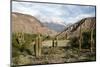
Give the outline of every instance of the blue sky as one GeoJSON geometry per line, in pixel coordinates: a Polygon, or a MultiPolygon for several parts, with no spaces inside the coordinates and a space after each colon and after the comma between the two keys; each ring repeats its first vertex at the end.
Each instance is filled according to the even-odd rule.
{"type": "Polygon", "coordinates": [[[60,23],[66,24],[69,23],[74,23],[78,21],[83,18],[88,17],[95,17],[95,7],[93,6],[87,6],[73,5],[67,5],[57,4],[53,4],[39,3],[25,2],[17,2],[13,1],[12,4],[12,12],[17,12],[27,14],[34,16],[40,20],[42,22],[53,22],[57,23],[55,22],[60,23]]]}

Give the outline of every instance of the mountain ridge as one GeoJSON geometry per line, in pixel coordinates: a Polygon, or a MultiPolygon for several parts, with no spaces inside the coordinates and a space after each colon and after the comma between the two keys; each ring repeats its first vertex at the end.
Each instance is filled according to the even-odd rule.
{"type": "MultiPolygon", "coordinates": [[[[71,32],[69,27],[69,30],[66,30],[62,32],[59,36],[60,37],[65,37],[66,35],[66,31],[67,33],[68,38],[73,37],[78,37],[79,36],[80,28],[81,25],[81,28],[82,32],[88,31],[91,30],[92,27],[95,22],[96,24],[96,17],[86,17],[88,18],[84,18],[79,21],[74,24],[73,23],[73,27],[76,23],[81,23],[82,20],[84,20],[84,22],[80,25],[79,25],[79,27],[72,32],[71,32]]],[[[95,27],[96,29],[96,26],[95,27]]]]}

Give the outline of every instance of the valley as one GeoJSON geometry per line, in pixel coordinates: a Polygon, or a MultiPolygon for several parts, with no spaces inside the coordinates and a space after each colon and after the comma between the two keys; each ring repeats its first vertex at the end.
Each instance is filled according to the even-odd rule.
{"type": "MultiPolygon", "coordinates": [[[[89,17],[81,19],[73,24],[68,24],[68,26],[64,27],[62,25],[58,25],[58,23],[55,27],[55,25],[51,23],[51,26],[49,27],[45,24],[41,22],[41,21],[34,17],[26,14],[24,14],[13,12],[12,15],[12,64],[14,65],[18,65],[18,66],[22,65],[26,65],[47,64],[63,63],[78,62],[91,61],[95,61],[96,59],[96,29],[95,25],[96,21],[95,17],[89,17]],[[57,26],[57,29],[54,28],[57,26]],[[63,29],[60,29],[61,28],[63,29]]],[[[49,24],[50,26],[50,23],[49,24]]]]}

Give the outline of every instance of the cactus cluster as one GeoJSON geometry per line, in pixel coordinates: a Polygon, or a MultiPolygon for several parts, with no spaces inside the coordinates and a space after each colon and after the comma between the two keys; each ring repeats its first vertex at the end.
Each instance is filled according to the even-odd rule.
{"type": "MultiPolygon", "coordinates": [[[[90,49],[89,49],[92,53],[93,51],[93,43],[94,45],[93,33],[94,29],[91,28],[90,31],[90,49]]],[[[79,45],[79,51],[83,50],[82,49],[83,38],[81,26],[80,27],[80,32],[79,30],[80,34],[79,45]]]]}

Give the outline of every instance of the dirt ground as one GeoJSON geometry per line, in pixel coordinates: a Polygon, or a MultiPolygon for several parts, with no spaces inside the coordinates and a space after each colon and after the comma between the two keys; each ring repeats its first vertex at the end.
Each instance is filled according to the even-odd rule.
{"type": "Polygon", "coordinates": [[[30,55],[26,52],[20,53],[22,54],[18,56],[13,58],[12,60],[13,64],[18,65],[28,65],[32,64],[30,65],[43,64],[50,64],[61,63],[65,63],[78,62],[91,61],[95,61],[96,59],[96,55],[95,51],[96,53],[95,49],[92,53],[89,51],[79,51],[79,49],[77,48],[71,48],[68,43],[70,41],[63,40],[59,41],[59,43],[57,47],[51,47],[52,45],[52,41],[48,40],[50,41],[47,41],[43,42],[43,44],[41,52],[41,56],[40,57],[36,57],[35,54],[31,55],[30,55]],[[63,43],[63,45],[59,45],[62,44],[63,43]],[[48,43],[49,46],[47,46],[48,43]]]}
{"type": "Polygon", "coordinates": [[[63,47],[58,47],[54,48],[50,47],[43,47],[42,50],[42,55],[40,57],[36,57],[33,55],[22,55],[18,58],[16,59],[18,59],[17,64],[18,65],[30,65],[31,64],[32,65],[36,64],[34,65],[39,64],[48,64],[61,63],[65,63],[78,62],[91,61],[95,61],[96,60],[96,56],[95,51],[91,53],[90,51],[79,52],[78,49],[74,49],[63,47]]]}
{"type": "Polygon", "coordinates": [[[62,47],[58,48],[60,47],[56,48],[53,48],[55,49],[48,47],[50,48],[44,48],[42,51],[42,56],[39,58],[34,58],[33,64],[45,64],[58,63],[64,63],[73,62],[86,61],[95,61],[95,52],[92,53],[88,51],[89,52],[80,52],[76,49],[60,48],[62,47]]]}

